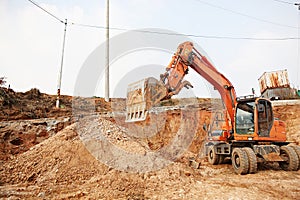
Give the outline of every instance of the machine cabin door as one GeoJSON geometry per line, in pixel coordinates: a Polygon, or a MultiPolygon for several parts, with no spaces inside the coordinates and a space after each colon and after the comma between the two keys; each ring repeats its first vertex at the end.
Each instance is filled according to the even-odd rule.
{"type": "Polygon", "coordinates": [[[257,112],[258,130],[257,134],[261,137],[270,137],[270,132],[273,125],[274,120],[271,102],[270,102],[267,100],[263,99],[259,99],[257,102],[257,112]]]}
{"type": "Polygon", "coordinates": [[[238,135],[253,135],[254,133],[255,126],[254,121],[254,114],[255,102],[253,101],[249,101],[251,102],[240,102],[237,104],[236,113],[235,128],[237,136],[238,135]]]}

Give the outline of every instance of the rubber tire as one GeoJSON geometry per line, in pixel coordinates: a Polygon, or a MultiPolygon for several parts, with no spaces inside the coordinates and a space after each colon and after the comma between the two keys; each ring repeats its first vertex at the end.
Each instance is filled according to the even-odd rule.
{"type": "Polygon", "coordinates": [[[248,147],[244,147],[243,149],[247,154],[249,162],[249,168],[248,173],[256,173],[257,171],[257,158],[253,150],[252,149],[248,147]]]}
{"type": "Polygon", "coordinates": [[[300,169],[300,146],[294,145],[290,145],[290,147],[292,147],[297,154],[298,156],[299,161],[298,170],[300,169]]]}
{"type": "Polygon", "coordinates": [[[212,146],[209,146],[208,149],[208,162],[213,165],[217,165],[219,162],[220,157],[215,152],[213,144],[212,146]]]}
{"type": "Polygon", "coordinates": [[[283,156],[284,156],[284,154],[288,157],[288,161],[286,162],[279,162],[280,167],[284,170],[287,171],[297,171],[299,164],[299,159],[297,154],[294,149],[290,146],[283,146],[281,147],[280,148],[280,155],[283,156]]]}
{"type": "Polygon", "coordinates": [[[225,156],[223,155],[219,155],[219,159],[218,164],[223,164],[225,159],[225,156]]]}
{"type": "Polygon", "coordinates": [[[234,170],[236,174],[247,174],[249,170],[249,160],[246,152],[241,148],[234,148],[232,154],[231,161],[232,159],[232,165],[234,170]]]}

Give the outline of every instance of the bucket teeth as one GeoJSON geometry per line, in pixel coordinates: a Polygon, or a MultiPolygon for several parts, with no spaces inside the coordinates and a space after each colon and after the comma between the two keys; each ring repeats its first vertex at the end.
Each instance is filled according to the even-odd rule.
{"type": "Polygon", "coordinates": [[[151,77],[149,78],[143,79],[129,85],[127,90],[126,113],[126,118],[125,122],[133,122],[142,121],[146,120],[148,113],[148,112],[152,107],[154,105],[166,96],[166,89],[164,85],[160,83],[157,79],[151,77]]]}
{"type": "Polygon", "coordinates": [[[146,109],[146,106],[141,104],[137,104],[137,105],[132,106],[129,108],[127,108],[126,122],[130,122],[143,121],[146,119],[148,112],[146,109]]]}
{"type": "Polygon", "coordinates": [[[146,79],[144,79],[137,82],[133,83],[128,86],[127,93],[127,100],[126,104],[127,104],[126,114],[126,118],[125,122],[132,122],[141,121],[145,120],[147,115],[145,94],[146,93],[145,89],[146,79]]]}

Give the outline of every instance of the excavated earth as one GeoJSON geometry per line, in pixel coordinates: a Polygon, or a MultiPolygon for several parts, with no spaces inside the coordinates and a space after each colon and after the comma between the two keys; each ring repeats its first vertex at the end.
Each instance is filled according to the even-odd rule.
{"type": "MultiPolygon", "coordinates": [[[[53,99],[48,109],[49,117],[37,119],[33,119],[27,116],[23,118],[11,113],[0,124],[1,157],[0,164],[0,199],[7,199],[299,199],[300,193],[300,171],[282,171],[276,163],[259,166],[259,170],[256,174],[236,175],[233,171],[230,162],[212,167],[201,154],[205,133],[202,128],[203,122],[208,123],[211,116],[211,99],[198,99],[197,104],[189,107],[172,109],[151,113],[146,122],[127,125],[124,121],[124,100],[120,99],[113,100],[112,104],[106,104],[99,98],[90,99],[79,106],[85,112],[71,115],[71,104],[64,106],[70,115],[64,115],[57,110],[57,115],[49,114],[54,110],[53,99]],[[92,107],[89,102],[94,102],[94,113],[87,114],[85,107],[92,107]],[[117,111],[111,114],[110,110],[117,111]]],[[[275,116],[286,122],[288,139],[300,144],[300,109],[299,105],[278,106],[274,107],[275,116]]],[[[18,108],[20,101],[9,103],[15,113],[19,113],[18,108]]],[[[8,114],[7,104],[2,103],[2,108],[8,114]]],[[[28,105],[36,105],[30,100],[26,99],[28,105]]],[[[35,101],[39,101],[41,97],[35,97],[35,101]]],[[[43,98],[50,96],[42,94],[43,98]]],[[[16,98],[12,95],[8,98],[16,98]]]]}

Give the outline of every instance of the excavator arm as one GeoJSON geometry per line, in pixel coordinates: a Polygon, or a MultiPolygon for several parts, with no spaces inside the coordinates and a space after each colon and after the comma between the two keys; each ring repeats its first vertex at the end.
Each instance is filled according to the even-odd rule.
{"type": "Polygon", "coordinates": [[[195,48],[192,42],[185,42],[179,45],[169,64],[166,68],[166,72],[160,75],[160,80],[155,82],[153,78],[145,79],[138,83],[141,86],[139,92],[142,97],[143,95],[143,101],[133,100],[137,98],[129,91],[136,90],[137,85],[130,85],[128,89],[127,98],[127,110],[126,121],[129,122],[141,121],[145,120],[148,110],[153,106],[162,100],[168,99],[180,92],[183,87],[189,88],[193,87],[190,82],[183,80],[185,76],[191,68],[213,85],[219,92],[229,115],[232,126],[234,123],[234,110],[236,103],[236,94],[234,88],[228,79],[224,75],[217,71],[215,67],[209,62],[207,58],[198,51],[195,48]]]}
{"type": "Polygon", "coordinates": [[[189,68],[191,68],[213,85],[215,89],[219,92],[227,110],[232,123],[234,123],[234,113],[236,102],[236,94],[233,86],[229,80],[222,74],[209,62],[207,58],[194,48],[193,42],[184,42],[178,46],[177,51],[174,55],[169,65],[167,66],[165,74],[161,75],[162,79],[164,82],[168,91],[168,98],[175,94],[178,94],[183,87],[193,87],[188,81],[183,81],[184,76],[188,73],[189,68]]]}

